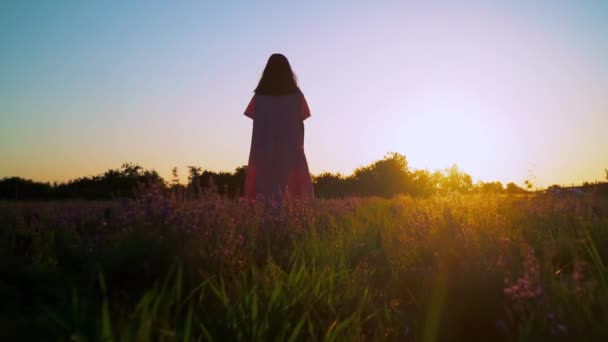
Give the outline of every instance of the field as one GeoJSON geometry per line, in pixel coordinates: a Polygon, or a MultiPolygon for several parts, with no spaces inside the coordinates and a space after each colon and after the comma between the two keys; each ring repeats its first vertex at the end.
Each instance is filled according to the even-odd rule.
{"type": "Polygon", "coordinates": [[[208,193],[196,197],[160,194],[150,190],[134,200],[98,202],[0,202],[0,336],[1,340],[122,341],[302,341],[385,340],[389,341],[608,340],[608,204],[601,198],[559,198],[548,196],[465,195],[455,194],[425,198],[399,197],[392,199],[370,198],[327,199],[304,203],[289,199],[283,203],[252,203],[208,193]]]}

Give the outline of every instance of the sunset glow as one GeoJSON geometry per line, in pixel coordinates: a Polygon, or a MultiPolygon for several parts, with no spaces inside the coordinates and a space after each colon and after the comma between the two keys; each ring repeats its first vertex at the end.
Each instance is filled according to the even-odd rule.
{"type": "Polygon", "coordinates": [[[131,161],[156,170],[168,180],[171,168],[177,166],[184,176],[186,165],[199,165],[206,169],[231,171],[247,162],[251,136],[251,122],[243,114],[270,53],[283,52],[290,60],[312,112],[306,123],[306,152],[312,174],[328,171],[348,173],[393,151],[406,155],[412,169],[442,169],[455,164],[478,180],[522,183],[530,178],[536,186],[602,180],[608,161],[608,4],[600,1],[481,2],[332,2],[314,1],[305,3],[226,1],[215,5],[201,0],[188,3],[117,2],[93,5],[77,2],[68,4],[12,2],[0,4],[0,177],[15,176],[45,181],[60,181],[99,173],[131,161]]]}

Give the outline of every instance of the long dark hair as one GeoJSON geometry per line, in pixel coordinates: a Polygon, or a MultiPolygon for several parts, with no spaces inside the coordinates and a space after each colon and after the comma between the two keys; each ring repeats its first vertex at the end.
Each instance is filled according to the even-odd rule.
{"type": "Polygon", "coordinates": [[[291,68],[289,61],[284,55],[276,53],[270,56],[258,85],[254,91],[258,95],[268,95],[277,96],[290,94],[299,91],[297,83],[297,79],[291,68]]]}

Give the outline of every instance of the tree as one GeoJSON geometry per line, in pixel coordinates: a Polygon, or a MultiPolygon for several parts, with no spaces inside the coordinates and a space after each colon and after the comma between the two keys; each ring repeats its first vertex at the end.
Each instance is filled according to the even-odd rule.
{"type": "Polygon", "coordinates": [[[417,196],[428,196],[432,195],[436,193],[439,182],[442,176],[441,173],[437,172],[432,173],[428,170],[417,170],[412,173],[412,195],[417,196]]]}
{"type": "Polygon", "coordinates": [[[202,172],[202,168],[197,166],[187,166],[188,170],[188,187],[192,193],[196,195],[200,194],[202,190],[201,183],[202,172]]]}
{"type": "Polygon", "coordinates": [[[134,178],[141,176],[143,171],[143,168],[139,165],[131,163],[124,163],[121,167],[121,172],[123,176],[134,178]]]}
{"type": "Polygon", "coordinates": [[[52,188],[50,184],[37,182],[31,180],[18,177],[10,177],[6,178],[0,179],[0,199],[9,200],[42,200],[49,199],[52,188]]]}
{"type": "Polygon", "coordinates": [[[243,165],[241,166],[236,168],[234,173],[236,188],[238,189],[238,193],[239,195],[243,195],[244,193],[245,185],[247,170],[247,165],[243,165]]]}
{"type": "Polygon", "coordinates": [[[177,187],[180,183],[179,179],[178,168],[177,167],[173,167],[171,171],[172,177],[171,183],[171,187],[177,187]]]}
{"type": "Polygon", "coordinates": [[[350,182],[344,176],[339,173],[324,172],[317,176],[313,177],[315,195],[319,197],[342,197],[347,196],[356,192],[355,187],[350,186],[350,182]]]}
{"type": "Polygon", "coordinates": [[[509,194],[519,194],[526,193],[526,190],[525,190],[517,185],[513,182],[511,182],[507,184],[506,188],[506,192],[509,194]]]}
{"type": "Polygon", "coordinates": [[[473,187],[472,181],[472,177],[468,174],[458,168],[458,167],[455,163],[453,166],[447,169],[443,170],[442,174],[443,176],[439,181],[439,188],[442,193],[445,193],[453,191],[457,192],[464,193],[471,191],[473,187]]]}
{"type": "Polygon", "coordinates": [[[381,160],[375,162],[368,166],[357,168],[351,176],[356,188],[358,195],[375,195],[385,197],[390,197],[399,194],[411,193],[411,173],[409,169],[406,157],[398,153],[393,152],[388,154],[381,160]]]}
{"type": "Polygon", "coordinates": [[[504,191],[504,187],[500,181],[490,182],[482,182],[480,181],[476,186],[477,190],[482,193],[501,193],[504,191]]]}

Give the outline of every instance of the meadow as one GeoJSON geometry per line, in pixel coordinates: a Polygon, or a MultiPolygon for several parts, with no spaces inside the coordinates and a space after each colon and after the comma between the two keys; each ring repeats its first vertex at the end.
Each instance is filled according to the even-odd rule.
{"type": "Polygon", "coordinates": [[[465,341],[608,340],[608,208],[607,199],[594,196],[576,197],[543,195],[465,194],[452,193],[421,198],[402,196],[389,199],[371,197],[275,202],[253,203],[207,191],[196,196],[185,193],[166,193],[150,188],[131,199],[104,201],[0,202],[0,336],[2,340],[87,341],[324,341],[465,341]]]}

